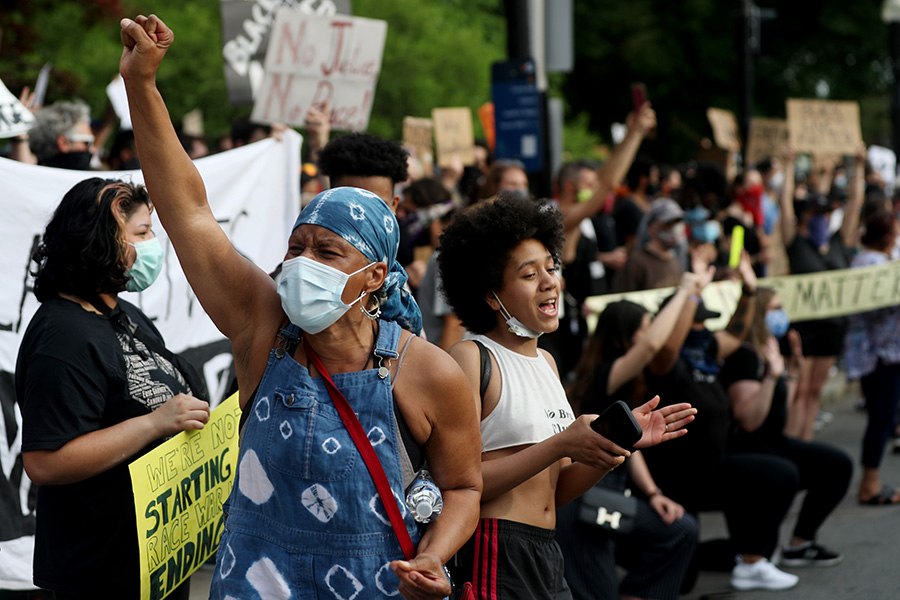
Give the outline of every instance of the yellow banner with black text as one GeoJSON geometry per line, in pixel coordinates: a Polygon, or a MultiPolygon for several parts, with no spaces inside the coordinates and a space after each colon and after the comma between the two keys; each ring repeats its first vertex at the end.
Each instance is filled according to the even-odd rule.
{"type": "Polygon", "coordinates": [[[238,431],[241,411],[236,392],[212,411],[208,422],[202,430],[179,433],[129,465],[134,493],[141,568],[141,600],[160,600],[180,585],[215,552],[222,534],[224,516],[222,507],[230,492],[234,478],[238,447],[238,431]]]}
{"type": "MultiPolygon", "coordinates": [[[[758,285],[774,288],[778,293],[783,307],[793,322],[849,315],[892,306],[900,304],[900,262],[892,262],[884,265],[760,279],[758,285]]],[[[710,309],[721,313],[720,317],[708,320],[706,324],[709,329],[721,329],[727,324],[741,294],[741,284],[732,280],[712,283],[704,289],[702,296],[705,305],[710,309]]],[[[654,289],[590,297],[585,300],[590,313],[588,320],[589,327],[592,332],[598,316],[608,304],[623,299],[635,302],[655,313],[664,299],[674,292],[674,287],[654,289]]]]}

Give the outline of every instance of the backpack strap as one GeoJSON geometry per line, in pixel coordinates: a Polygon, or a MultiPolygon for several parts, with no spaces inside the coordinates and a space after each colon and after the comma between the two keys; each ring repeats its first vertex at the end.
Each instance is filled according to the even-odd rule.
{"type": "Polygon", "coordinates": [[[480,360],[480,397],[483,403],[492,373],[492,367],[491,358],[489,352],[483,343],[476,339],[471,340],[476,344],[479,350],[480,360]]]}

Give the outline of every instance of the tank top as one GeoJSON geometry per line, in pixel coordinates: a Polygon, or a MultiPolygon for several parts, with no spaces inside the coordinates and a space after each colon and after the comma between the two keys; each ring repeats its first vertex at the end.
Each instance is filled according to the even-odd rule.
{"type": "Polygon", "coordinates": [[[501,375],[501,391],[498,403],[492,412],[481,420],[481,432],[484,452],[526,444],[538,443],[566,429],[574,420],[574,415],[558,377],[540,351],[533,357],[525,356],[510,350],[486,336],[474,335],[470,337],[483,343],[495,358],[501,375]]]}

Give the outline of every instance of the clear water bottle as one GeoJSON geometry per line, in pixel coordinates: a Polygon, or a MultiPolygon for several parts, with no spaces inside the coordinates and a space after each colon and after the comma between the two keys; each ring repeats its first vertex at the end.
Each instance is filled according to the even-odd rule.
{"type": "Polygon", "coordinates": [[[423,523],[429,523],[439,516],[443,508],[443,502],[440,490],[433,481],[428,471],[423,469],[418,474],[416,478],[409,486],[406,497],[406,505],[416,522],[423,523]]]}

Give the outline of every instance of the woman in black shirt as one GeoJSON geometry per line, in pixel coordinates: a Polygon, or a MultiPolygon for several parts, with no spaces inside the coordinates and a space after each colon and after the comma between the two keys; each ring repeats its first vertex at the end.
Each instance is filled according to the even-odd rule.
{"type": "MultiPolygon", "coordinates": [[[[694,517],[686,514],[683,506],[666,496],[655,483],[640,452],[636,450],[627,463],[627,472],[611,472],[598,485],[624,492],[629,486],[638,493],[634,530],[613,539],[603,531],[585,526],[576,519],[579,509],[578,502],[558,508],[557,537],[565,559],[567,581],[576,600],[619,597],[677,599],[697,541],[697,523],[694,517]],[[616,571],[617,562],[629,571],[620,584],[616,571]]],[[[622,399],[631,406],[638,406],[648,399],[642,373],[668,338],[686,302],[697,302],[700,292],[712,275],[699,276],[689,272],[684,274],[675,296],[652,322],[646,309],[627,300],[611,303],[600,316],[592,337],[583,355],[569,396],[576,414],[601,413],[615,400],[622,399]]]]}
{"type": "MultiPolygon", "coordinates": [[[[205,386],[183,360],[166,350],[159,332],[137,307],[118,298],[119,291],[141,291],[155,280],[162,265],[163,252],[151,228],[151,203],[144,187],[121,181],[93,178],[78,183],[64,196],[47,227],[36,255],[35,295],[42,304],[28,326],[19,349],[16,370],[16,393],[23,415],[23,457],[26,473],[38,487],[34,568],[34,584],[54,591],[57,600],[89,598],[139,598],[140,574],[134,500],[127,464],[179,431],[201,429],[209,418],[209,404],[195,397],[205,393],[205,386]]],[[[186,582],[169,597],[187,599],[189,588],[186,582]]]]}
{"type": "MultiPolygon", "coordinates": [[[[845,496],[853,470],[851,458],[839,449],[819,442],[809,442],[788,437],[784,433],[787,416],[788,387],[785,380],[785,362],[780,351],[777,338],[786,336],[789,322],[775,291],[769,288],[760,288],[757,293],[755,318],[747,342],[725,360],[719,377],[730,398],[734,417],[738,426],[729,444],[729,452],[772,454],[787,459],[796,469],[801,489],[807,490],[789,545],[783,548],[780,564],[789,567],[835,565],[841,561],[842,556],[816,543],[817,530],[845,496]]],[[[799,360],[801,351],[798,334],[791,331],[792,351],[799,360]]]]}

